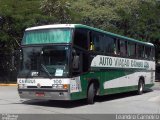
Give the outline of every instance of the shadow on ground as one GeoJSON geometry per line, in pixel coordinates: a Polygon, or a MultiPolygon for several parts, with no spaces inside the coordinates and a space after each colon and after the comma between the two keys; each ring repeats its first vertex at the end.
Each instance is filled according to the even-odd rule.
{"type": "Polygon", "coordinates": [[[160,80],[155,82],[153,87],[151,89],[160,91],[160,80]]]}
{"type": "MultiPolygon", "coordinates": [[[[67,101],[60,101],[54,100],[50,101],[46,100],[30,100],[22,101],[22,104],[31,105],[42,106],[51,107],[66,108],[72,108],[82,106],[86,106],[87,104],[88,106],[87,101],[86,99],[81,99],[83,100],[67,101]]],[[[138,96],[136,92],[130,92],[126,93],[122,93],[110,95],[101,96],[97,96],[95,99],[95,103],[98,102],[98,103],[110,101],[120,99],[134,96],[138,96]]],[[[145,91],[144,94],[146,94],[152,91],[150,88],[149,90],[145,91]]]]}

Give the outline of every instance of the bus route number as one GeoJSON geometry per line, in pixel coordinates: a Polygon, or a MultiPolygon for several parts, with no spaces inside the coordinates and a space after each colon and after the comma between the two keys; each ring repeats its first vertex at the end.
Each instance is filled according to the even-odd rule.
{"type": "Polygon", "coordinates": [[[62,80],[53,80],[53,84],[62,84],[62,80]]]}

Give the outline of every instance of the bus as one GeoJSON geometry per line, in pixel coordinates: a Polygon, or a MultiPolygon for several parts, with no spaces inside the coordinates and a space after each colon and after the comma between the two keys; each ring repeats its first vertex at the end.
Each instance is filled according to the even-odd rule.
{"type": "Polygon", "coordinates": [[[142,94],[146,89],[150,88],[154,85],[155,77],[155,49],[153,44],[146,42],[144,42],[102,30],[85,25],[79,24],[55,24],[51,25],[47,25],[32,27],[25,30],[23,38],[21,43],[20,54],[20,62],[17,81],[18,87],[18,91],[20,98],[25,99],[33,99],[56,100],[74,100],[85,99],[89,104],[93,104],[95,100],[95,96],[99,96],[112,94],[133,91],[137,91],[138,94],[142,94]]]}

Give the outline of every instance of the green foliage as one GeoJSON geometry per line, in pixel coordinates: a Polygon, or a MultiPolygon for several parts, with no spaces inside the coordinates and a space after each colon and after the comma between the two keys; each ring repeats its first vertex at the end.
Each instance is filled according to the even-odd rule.
{"type": "Polygon", "coordinates": [[[119,34],[123,35],[137,39],[144,41],[149,41],[151,42],[157,38],[158,39],[160,38],[158,34],[158,32],[160,21],[159,11],[160,12],[159,6],[160,2],[153,0],[145,0],[147,1],[141,0],[97,0],[99,1],[93,0],[73,0],[73,2],[72,9],[77,11],[77,12],[81,18],[79,20],[80,23],[83,23],[92,26],[119,34]]]}
{"type": "Polygon", "coordinates": [[[16,0],[11,0],[3,1],[5,0],[0,0],[0,15],[1,19],[0,26],[0,33],[1,31],[0,38],[0,42],[6,43],[5,44],[3,50],[8,51],[12,51],[12,50],[17,48],[19,45],[23,35],[25,28],[40,24],[44,24],[50,20],[52,18],[45,15],[42,15],[42,11],[38,8],[40,8],[40,1],[38,0],[20,0],[22,1],[16,0]]]}
{"type": "Polygon", "coordinates": [[[144,41],[148,41],[153,42],[160,39],[159,29],[160,27],[160,2],[155,0],[97,0],[40,0],[0,0],[0,42],[5,44],[7,51],[10,51],[18,47],[23,35],[24,29],[31,26],[46,24],[63,23],[80,23],[88,25],[108,31],[123,35],[144,41]]]}
{"type": "Polygon", "coordinates": [[[44,14],[49,15],[47,16],[52,16],[56,17],[56,18],[55,22],[60,23],[69,23],[67,22],[71,21],[71,15],[72,17],[71,13],[72,13],[70,9],[71,4],[70,3],[68,0],[44,0],[41,2],[41,6],[40,8],[44,14]]]}
{"type": "Polygon", "coordinates": [[[91,26],[100,28],[106,30],[108,28],[110,31],[110,28],[115,29],[115,21],[119,20],[120,19],[118,15],[117,14],[116,12],[115,14],[113,7],[112,9],[112,5],[108,4],[111,1],[98,0],[100,1],[88,0],[78,0],[74,2],[73,5],[72,9],[76,10],[76,12],[77,10],[80,16],[81,16],[80,23],[86,24],[91,26]]]}
{"type": "MultiPolygon", "coordinates": [[[[126,36],[136,39],[144,41],[148,41],[154,43],[157,47],[157,53],[159,53],[160,49],[160,1],[158,0],[0,0],[0,50],[1,54],[5,54],[12,53],[13,50],[18,48],[22,39],[24,30],[28,27],[39,25],[47,24],[62,23],[79,23],[84,24],[98,28],[115,33],[126,36]]],[[[9,59],[0,63],[9,71],[11,70],[9,66],[11,60],[9,59]]],[[[160,54],[156,54],[157,57],[160,58],[160,54]]]]}

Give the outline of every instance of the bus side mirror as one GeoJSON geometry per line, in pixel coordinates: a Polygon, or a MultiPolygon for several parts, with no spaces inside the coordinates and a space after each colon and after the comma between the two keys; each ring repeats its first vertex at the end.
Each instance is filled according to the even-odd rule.
{"type": "Polygon", "coordinates": [[[79,69],[79,56],[78,55],[74,55],[73,57],[73,61],[72,65],[73,69],[79,69]]]}

